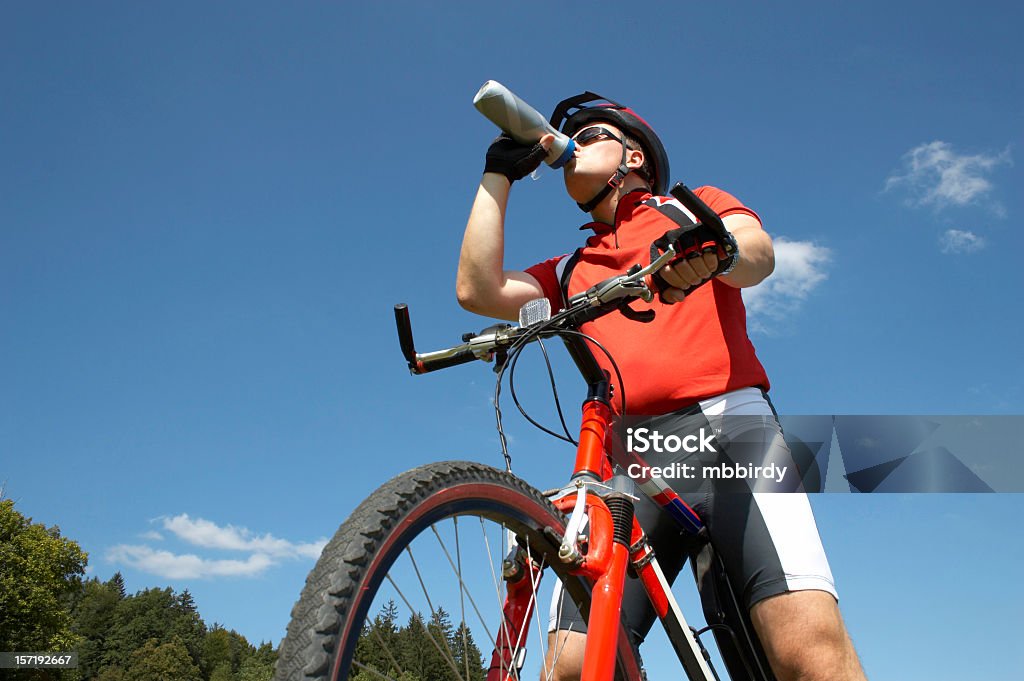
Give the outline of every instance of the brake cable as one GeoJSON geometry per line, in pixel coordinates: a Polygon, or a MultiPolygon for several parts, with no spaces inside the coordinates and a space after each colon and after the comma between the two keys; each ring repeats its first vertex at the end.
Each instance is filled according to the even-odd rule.
{"type": "Polygon", "coordinates": [[[578,444],[571,436],[566,425],[549,359],[545,349],[544,354],[548,369],[557,410],[566,434],[566,438],[538,423],[528,415],[517,399],[514,387],[514,372],[520,352],[536,337],[539,343],[542,336],[577,336],[594,345],[607,357],[615,373],[619,387],[622,407],[624,412],[626,403],[626,395],[621,372],[610,351],[594,338],[575,329],[550,328],[576,311],[570,308],[557,314],[545,322],[529,330],[509,347],[505,361],[497,371],[497,376],[494,400],[497,430],[507,472],[512,472],[511,459],[503,426],[500,404],[501,386],[505,371],[509,370],[509,386],[515,402],[523,416],[534,426],[554,437],[574,445],[578,444]]]}

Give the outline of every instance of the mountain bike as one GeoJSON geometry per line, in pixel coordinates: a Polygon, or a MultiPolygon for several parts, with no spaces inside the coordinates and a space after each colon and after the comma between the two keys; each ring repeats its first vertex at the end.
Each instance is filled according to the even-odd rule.
{"type": "Polygon", "coordinates": [[[552,315],[546,298],[524,305],[519,325],[499,324],[463,337],[462,344],[436,352],[416,353],[407,306],[395,306],[400,345],[412,373],[421,374],[479,360],[494,361],[498,375],[495,403],[506,470],[462,461],[426,464],[390,480],[365,500],[339,528],[308,578],[283,641],[274,678],[281,681],[409,678],[508,681],[523,678],[548,678],[565,646],[565,637],[549,633],[544,621],[558,620],[571,601],[587,624],[583,680],[645,679],[639,655],[620,614],[624,580],[640,579],[689,680],[719,679],[700,636],[712,632],[731,680],[775,681],[745,609],[711,545],[701,520],[664,481],[654,476],[638,485],[615,469],[613,458],[613,390],[624,403],[625,387],[610,355],[615,376],[600,367],[592,349],[605,350],[579,327],[607,314],[622,313],[642,323],[642,315],[628,307],[636,299],[651,301],[656,293],[652,276],[676,258],[713,249],[736,248],[717,215],[687,188],[678,183],[671,192],[696,219],[655,241],[649,266],[638,265],[571,298],[564,309],[552,315]],[[522,348],[558,336],[587,384],[573,472],[568,486],[542,494],[512,473],[498,402],[504,372],[513,372],[522,348]],[[688,625],[632,508],[638,494],[648,494],[684,529],[693,547],[688,549],[708,626],[698,632],[688,625]],[[408,614],[408,628],[398,627],[397,612],[408,614]],[[551,593],[548,619],[540,614],[551,593]],[[483,641],[486,654],[481,662],[477,640],[483,641]]]}

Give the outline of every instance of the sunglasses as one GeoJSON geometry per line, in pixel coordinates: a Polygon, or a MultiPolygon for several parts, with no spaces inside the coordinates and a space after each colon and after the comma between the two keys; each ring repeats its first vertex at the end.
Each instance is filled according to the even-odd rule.
{"type": "Polygon", "coordinates": [[[605,139],[614,140],[624,145],[624,141],[606,129],[598,126],[593,126],[584,129],[579,132],[572,138],[578,146],[585,146],[591,143],[605,139]]]}

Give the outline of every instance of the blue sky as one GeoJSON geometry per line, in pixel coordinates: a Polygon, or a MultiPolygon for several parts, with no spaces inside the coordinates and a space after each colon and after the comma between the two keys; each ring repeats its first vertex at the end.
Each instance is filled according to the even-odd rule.
{"type": "MultiPolygon", "coordinates": [[[[470,105],[481,82],[497,79],[542,110],[586,88],[635,106],[664,137],[676,179],[726,188],[758,211],[777,244],[778,271],[766,285],[747,294],[756,347],[773,380],[773,399],[784,414],[1024,414],[1020,352],[1022,270],[1013,260],[1021,250],[1022,51],[1015,35],[1024,18],[1017,3],[870,2],[712,5],[678,2],[632,8],[610,3],[517,3],[509,10],[469,3],[97,3],[61,6],[7,3],[0,13],[0,480],[22,511],[82,542],[97,577],[122,570],[130,590],[167,584],[192,590],[205,618],[276,643],[319,544],[369,491],[394,474],[429,460],[467,458],[500,464],[490,404],[492,374],[482,365],[413,380],[399,356],[390,307],[409,302],[420,347],[447,345],[486,322],[458,309],[452,290],[461,234],[493,129],[470,105]]],[[[843,599],[844,614],[872,679],[1015,678],[1022,664],[1015,617],[1022,607],[1021,496],[829,496],[813,500],[843,599]]],[[[583,216],[565,196],[557,172],[514,187],[507,239],[507,264],[522,267],[576,247],[583,216]]],[[[509,417],[516,470],[540,487],[554,486],[569,470],[572,452],[551,441],[509,417]]],[[[548,414],[540,376],[527,379],[535,385],[537,413],[548,414]]],[[[562,378],[563,402],[574,403],[569,375],[562,378]]]]}

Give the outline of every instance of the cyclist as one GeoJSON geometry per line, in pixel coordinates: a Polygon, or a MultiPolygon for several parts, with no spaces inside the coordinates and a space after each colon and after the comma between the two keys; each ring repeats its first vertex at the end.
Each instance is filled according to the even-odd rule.
{"type": "MultiPolygon", "coordinates": [[[[550,134],[531,147],[501,136],[488,148],[484,172],[466,226],[457,276],[457,298],[465,309],[487,316],[515,320],[522,304],[539,296],[551,299],[553,311],[563,307],[568,297],[650,258],[650,243],[676,226],[681,204],[665,196],[669,179],[668,155],[654,130],[631,109],[586,93],[560,103],[552,122],[576,141],[576,152],[563,171],[567,193],[593,220],[583,227],[594,232],[574,254],[545,260],[523,271],[504,270],[504,222],[511,185],[539,166],[554,138],[550,134]]],[[[737,415],[757,416],[765,431],[756,438],[765,461],[789,457],[766,392],[770,383],[748,337],[740,288],[757,285],[774,271],[774,248],[756,213],[727,192],[708,186],[695,191],[719,215],[737,243],[739,256],[720,267],[720,255],[714,252],[683,258],[660,272],[666,286],[662,299],[631,305],[635,310],[654,310],[655,320],[645,324],[613,313],[583,327],[614,356],[628,391],[628,414],[655,415],[655,423],[665,429],[737,415]]],[[[734,585],[738,585],[776,676],[781,679],[863,679],[863,673],[839,613],[836,590],[805,493],[775,494],[759,483],[751,495],[714,495],[709,488],[691,489],[681,496],[701,515],[734,585]]],[[[642,498],[636,509],[668,577],[673,580],[685,560],[678,531],[652,501],[642,498]]],[[[556,680],[580,677],[586,628],[575,612],[552,617],[549,636],[560,652],[555,669],[556,680]]],[[[622,607],[636,644],[640,644],[656,617],[638,580],[628,579],[622,607]]]]}

